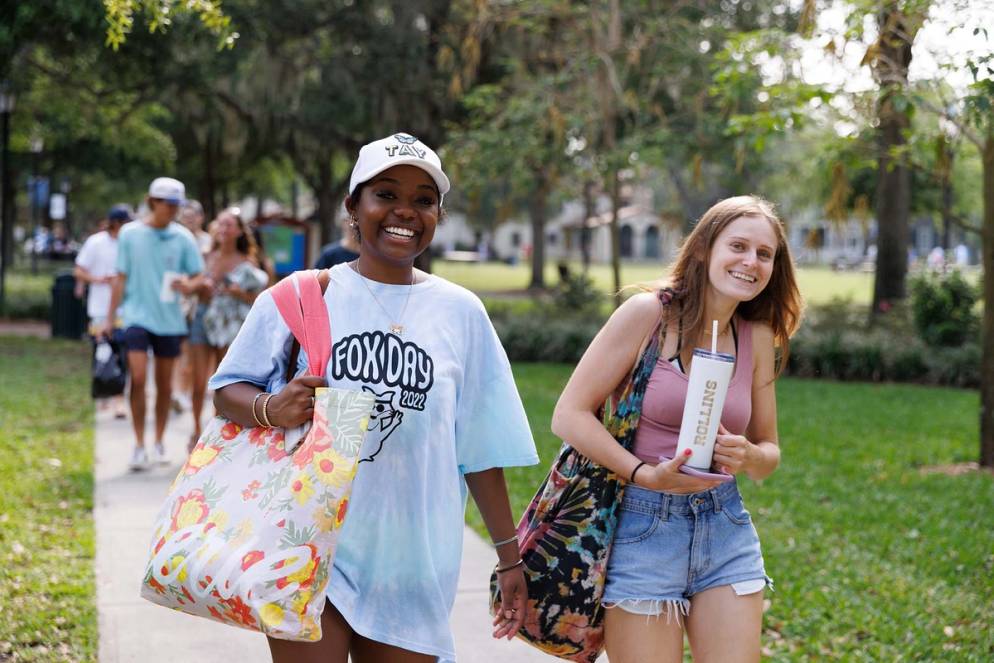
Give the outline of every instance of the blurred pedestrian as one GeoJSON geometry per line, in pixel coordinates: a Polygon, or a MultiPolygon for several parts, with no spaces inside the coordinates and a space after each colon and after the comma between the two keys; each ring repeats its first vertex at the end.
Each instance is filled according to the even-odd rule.
{"type": "MultiPolygon", "coordinates": [[[[95,341],[99,339],[106,325],[111,301],[118,249],[118,236],[123,225],[132,220],[131,208],[124,204],[118,204],[111,207],[102,223],[106,228],[87,238],[76,257],[74,272],[77,283],[77,296],[81,296],[84,289],[88,288],[87,297],[87,313],[89,320],[89,332],[95,341]]],[[[123,395],[111,397],[115,418],[126,418],[123,395]]],[[[118,346],[121,341],[117,328],[105,339],[113,345],[118,346]]]]}
{"type": "MultiPolygon", "coordinates": [[[[174,411],[179,413],[191,407],[192,401],[191,397],[193,378],[188,341],[184,341],[176,362],[171,403],[174,411]]],[[[213,238],[204,228],[204,212],[201,203],[194,199],[186,199],[179,209],[179,222],[192,233],[202,256],[205,257],[213,249],[213,238]]],[[[197,305],[196,295],[182,295],[181,300],[181,307],[189,325],[197,305]]]]}
{"type": "Polygon", "coordinates": [[[341,220],[341,239],[322,248],[321,254],[313,266],[317,269],[325,269],[344,262],[350,262],[357,259],[359,255],[359,245],[353,230],[349,225],[349,219],[346,217],[341,220]]]}
{"type": "Polygon", "coordinates": [[[234,339],[258,294],[267,287],[269,280],[268,274],[258,267],[256,243],[238,208],[232,207],[221,212],[211,224],[215,247],[206,257],[204,274],[199,280],[195,296],[197,301],[187,340],[192,375],[191,392],[191,408],[194,424],[193,433],[189,441],[188,450],[192,450],[201,434],[201,418],[208,376],[213,372],[234,339]]]}
{"type": "Polygon", "coordinates": [[[174,363],[187,330],[178,295],[192,293],[196,286],[195,277],[203,271],[203,261],[192,234],[174,219],[185,196],[185,186],[179,181],[165,176],[152,180],[147,197],[148,213],[144,219],[127,225],[119,235],[116,274],[104,333],[109,335],[115,327],[117,306],[121,305],[121,317],[131,379],[130,402],[135,439],[130,465],[134,471],[146,468],[150,459],[145,447],[146,384],[149,348],[154,355],[155,403],[155,437],[151,460],[162,464],[167,463],[163,439],[170,406],[174,363]]]}
{"type": "Polygon", "coordinates": [[[204,211],[200,202],[194,199],[187,199],[181,206],[179,214],[179,222],[190,231],[193,235],[200,253],[205,256],[213,249],[213,240],[211,236],[204,228],[204,211]]]}
{"type": "Polygon", "coordinates": [[[266,272],[269,278],[269,285],[274,284],[277,280],[274,261],[268,255],[265,247],[263,234],[257,222],[253,221],[248,226],[255,241],[256,249],[256,261],[261,269],[266,272]]]}

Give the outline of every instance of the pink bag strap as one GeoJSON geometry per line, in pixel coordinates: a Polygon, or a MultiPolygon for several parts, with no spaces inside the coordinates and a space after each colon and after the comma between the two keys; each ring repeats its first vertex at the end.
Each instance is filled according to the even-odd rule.
{"type": "Polygon", "coordinates": [[[308,357],[308,372],[319,377],[323,377],[331,352],[331,340],[330,323],[318,276],[319,270],[297,271],[272,287],[271,294],[279,312],[297,341],[308,357]],[[299,295],[294,285],[295,281],[299,289],[299,295]]]}

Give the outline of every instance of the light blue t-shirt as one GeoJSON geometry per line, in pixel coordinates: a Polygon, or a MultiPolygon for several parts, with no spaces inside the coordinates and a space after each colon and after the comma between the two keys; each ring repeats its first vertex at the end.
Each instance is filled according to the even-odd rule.
{"type": "Polygon", "coordinates": [[[180,294],[163,287],[168,275],[195,275],[204,270],[204,263],[192,234],[183,226],[173,221],[163,229],[156,229],[141,220],[126,224],[119,233],[116,272],[126,276],[121,313],[123,327],[137,326],[157,335],[186,335],[187,324],[180,305],[180,294]]]}
{"type": "MultiPolygon", "coordinates": [[[[326,371],[331,386],[373,391],[377,399],[353,489],[348,514],[340,536],[327,596],[357,633],[374,640],[451,660],[455,658],[449,618],[457,587],[467,489],[463,475],[491,468],[535,464],[539,459],[505,353],[480,301],[472,293],[433,275],[413,286],[365,282],[346,264],[330,268],[331,281],[325,295],[331,319],[332,355],[326,371]],[[404,325],[401,337],[388,332],[391,321],[404,325]]],[[[214,390],[241,380],[278,392],[284,385],[291,337],[268,291],[260,295],[209,384],[214,390]]]]}

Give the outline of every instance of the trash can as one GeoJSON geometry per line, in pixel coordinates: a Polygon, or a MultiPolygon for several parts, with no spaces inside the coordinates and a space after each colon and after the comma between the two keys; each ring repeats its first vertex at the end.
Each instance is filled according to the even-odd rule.
{"type": "Polygon", "coordinates": [[[84,300],[76,298],[74,294],[75,284],[75,278],[71,271],[61,271],[56,276],[52,288],[51,323],[51,336],[73,339],[80,339],[85,332],[87,323],[84,300]]]}

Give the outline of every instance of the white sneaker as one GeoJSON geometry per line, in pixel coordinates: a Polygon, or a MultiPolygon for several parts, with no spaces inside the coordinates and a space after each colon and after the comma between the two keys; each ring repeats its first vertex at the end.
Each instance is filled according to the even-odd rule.
{"type": "Polygon", "coordinates": [[[165,452],[163,443],[160,442],[155,444],[152,449],[152,462],[161,465],[168,465],[169,461],[165,452]]]}
{"type": "Polygon", "coordinates": [[[141,471],[147,469],[148,465],[148,459],[146,451],[144,447],[134,447],[132,455],[129,465],[130,470],[135,471],[141,471]]]}
{"type": "Polygon", "coordinates": [[[192,408],[192,402],[188,396],[180,391],[172,395],[171,402],[171,408],[177,415],[192,408]]]}

